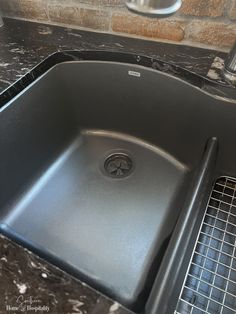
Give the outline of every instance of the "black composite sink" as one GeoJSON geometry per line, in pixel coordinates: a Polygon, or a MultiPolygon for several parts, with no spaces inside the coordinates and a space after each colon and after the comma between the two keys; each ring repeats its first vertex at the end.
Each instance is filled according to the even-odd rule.
{"type": "Polygon", "coordinates": [[[218,138],[219,151],[215,173],[236,175],[236,152],[234,148],[236,129],[236,105],[232,101],[216,98],[181,80],[139,65],[91,60],[85,61],[64,62],[53,67],[0,109],[0,184],[1,188],[0,203],[1,231],[52,262],[127,306],[139,310],[143,308],[168,247],[169,240],[186,201],[186,195],[192,191],[190,187],[209,139],[218,138]]]}

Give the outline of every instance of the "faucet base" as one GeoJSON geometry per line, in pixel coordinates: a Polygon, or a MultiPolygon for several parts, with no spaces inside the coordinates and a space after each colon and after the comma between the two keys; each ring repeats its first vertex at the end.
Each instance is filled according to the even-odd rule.
{"type": "Polygon", "coordinates": [[[227,82],[228,82],[236,86],[236,73],[233,73],[227,70],[227,68],[224,68],[223,71],[223,75],[227,82]]]}
{"type": "Polygon", "coordinates": [[[155,18],[165,18],[172,15],[177,12],[180,8],[182,4],[182,0],[174,0],[176,1],[171,0],[171,3],[168,5],[165,0],[165,4],[163,4],[163,0],[155,1],[151,1],[147,0],[143,1],[137,0],[127,0],[126,5],[130,11],[131,11],[137,14],[155,18]]]}

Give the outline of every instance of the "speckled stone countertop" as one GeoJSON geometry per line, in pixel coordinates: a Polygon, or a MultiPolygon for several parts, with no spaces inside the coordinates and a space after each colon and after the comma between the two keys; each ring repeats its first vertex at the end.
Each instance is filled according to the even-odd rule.
{"type": "MultiPolygon", "coordinates": [[[[134,39],[65,28],[9,19],[4,19],[5,24],[0,30],[0,93],[24,75],[41,61],[56,51],[69,50],[104,50],[133,53],[160,59],[177,65],[206,78],[215,58],[225,58],[225,53],[182,46],[145,41],[134,39]]],[[[0,313],[46,313],[44,312],[62,314],[66,313],[95,314],[127,314],[131,312],[86,285],[31,253],[0,234],[0,313]]]]}
{"type": "Polygon", "coordinates": [[[5,19],[5,24],[0,30],[0,92],[25,74],[42,60],[57,51],[70,50],[104,50],[134,53],[160,59],[164,61],[168,61],[180,66],[188,70],[203,76],[207,76],[210,67],[216,57],[224,59],[226,54],[222,52],[185,46],[154,42],[104,34],[71,29],[54,26],[10,19],[5,19]]]}
{"type": "Polygon", "coordinates": [[[85,314],[129,314],[131,312],[123,308],[117,303],[109,299],[62,271],[41,259],[3,236],[0,235],[0,314],[11,313],[31,313],[70,314],[74,313],[85,314]]]}

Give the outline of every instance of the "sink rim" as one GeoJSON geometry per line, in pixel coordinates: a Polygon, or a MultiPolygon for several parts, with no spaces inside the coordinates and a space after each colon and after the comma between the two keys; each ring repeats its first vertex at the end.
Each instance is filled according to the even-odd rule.
{"type": "Polygon", "coordinates": [[[40,77],[55,66],[62,63],[76,61],[80,62],[85,61],[96,61],[111,62],[135,65],[144,67],[149,69],[180,80],[196,88],[212,97],[220,98],[230,102],[236,103],[236,92],[236,88],[224,84],[198,74],[174,64],[170,61],[164,61],[160,59],[138,54],[125,52],[120,52],[112,50],[63,50],[52,54],[51,54],[6,89],[0,94],[0,109],[5,106],[8,102],[19,94],[40,77]],[[234,93],[235,90],[235,95],[232,96],[232,92],[234,93]]]}

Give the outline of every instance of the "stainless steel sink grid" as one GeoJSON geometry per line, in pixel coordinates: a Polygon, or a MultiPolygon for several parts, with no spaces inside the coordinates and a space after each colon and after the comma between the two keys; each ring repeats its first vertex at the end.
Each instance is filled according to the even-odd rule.
{"type": "Polygon", "coordinates": [[[217,180],[213,189],[200,230],[182,290],[180,296],[176,311],[175,313],[187,314],[188,313],[210,313],[231,314],[236,313],[236,179],[227,177],[223,177],[217,180]]]}

